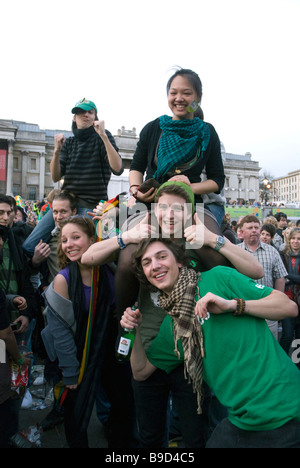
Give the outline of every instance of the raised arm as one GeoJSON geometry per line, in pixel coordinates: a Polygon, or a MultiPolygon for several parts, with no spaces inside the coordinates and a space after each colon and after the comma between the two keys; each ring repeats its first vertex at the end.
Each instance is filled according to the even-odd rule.
{"type": "Polygon", "coordinates": [[[95,121],[94,124],[94,128],[102,140],[105,147],[108,159],[109,164],[112,170],[117,173],[121,173],[122,171],[123,166],[121,157],[111,143],[105,131],[105,126],[104,121],[95,121]]]}
{"type": "MultiPolygon", "coordinates": [[[[219,251],[239,272],[253,279],[258,279],[264,276],[264,269],[254,256],[249,252],[243,249],[240,249],[237,245],[233,244],[227,239],[225,237],[225,244],[219,251]]],[[[196,214],[194,216],[195,224],[186,228],[184,234],[186,241],[190,243],[193,248],[198,248],[204,245],[215,249],[217,242],[218,235],[207,229],[196,214]]]]}
{"type": "MultiPolygon", "coordinates": [[[[298,313],[298,308],[296,304],[287,297],[284,293],[274,290],[267,297],[256,300],[249,300],[245,301],[245,307],[243,314],[269,320],[279,321],[291,317],[297,317],[298,313]]],[[[211,293],[208,293],[196,303],[195,314],[201,318],[207,318],[207,313],[220,314],[234,312],[237,310],[237,300],[235,299],[228,300],[211,293]]]]}
{"type": "Polygon", "coordinates": [[[53,157],[50,163],[50,168],[52,180],[55,182],[59,181],[61,177],[60,158],[60,152],[65,140],[64,134],[56,134],[54,138],[54,150],[53,157]]]}
{"type": "Polygon", "coordinates": [[[149,220],[149,214],[147,213],[143,220],[138,224],[131,229],[122,233],[121,236],[118,236],[95,243],[84,253],[81,259],[81,263],[91,266],[103,264],[107,262],[113,254],[119,250],[122,244],[126,246],[130,244],[138,244],[141,240],[150,236],[154,232],[155,228],[148,224],[149,220]]]}

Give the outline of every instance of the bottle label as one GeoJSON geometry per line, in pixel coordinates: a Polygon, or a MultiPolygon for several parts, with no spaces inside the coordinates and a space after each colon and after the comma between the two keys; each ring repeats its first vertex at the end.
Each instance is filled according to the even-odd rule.
{"type": "Polygon", "coordinates": [[[129,354],[130,347],[131,341],[130,339],[123,337],[122,336],[119,343],[118,352],[118,353],[123,355],[126,356],[129,354]]]}

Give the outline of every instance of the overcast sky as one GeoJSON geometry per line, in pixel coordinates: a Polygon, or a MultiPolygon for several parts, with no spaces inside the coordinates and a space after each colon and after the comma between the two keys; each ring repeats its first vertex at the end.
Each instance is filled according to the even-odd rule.
{"type": "Polygon", "coordinates": [[[40,128],[71,130],[71,109],[79,99],[85,97],[94,101],[98,108],[99,118],[105,120],[106,127],[114,135],[122,125],[129,129],[136,128],[138,134],[146,123],[162,114],[169,114],[165,87],[174,65],[192,69],[198,73],[203,83],[202,106],[206,120],[214,125],[227,152],[239,154],[250,152],[254,161],[259,161],[261,167],[276,177],[284,175],[291,171],[300,169],[300,59],[300,0],[150,0],[104,0],[16,0],[12,2],[1,2],[1,39],[0,118],[18,120],[38,124],[40,128]]]}

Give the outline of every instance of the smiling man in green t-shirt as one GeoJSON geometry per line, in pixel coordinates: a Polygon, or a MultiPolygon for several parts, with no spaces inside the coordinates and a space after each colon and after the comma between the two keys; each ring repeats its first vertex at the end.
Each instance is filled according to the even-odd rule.
{"type": "Polygon", "coordinates": [[[139,333],[141,315],[138,310],[134,315],[129,307],[124,314],[120,324],[128,328],[138,327],[131,360],[134,379],[145,380],[158,368],[170,373],[184,361],[186,371],[192,381],[195,391],[201,393],[202,377],[223,405],[228,408],[228,417],[217,427],[208,443],[208,447],[300,447],[300,372],[292,361],[283,351],[270,332],[264,319],[280,320],[288,316],[296,316],[298,312],[296,305],[282,293],[260,285],[232,269],[224,267],[217,267],[199,276],[184,266],[184,258],[179,247],[167,239],[148,239],[142,243],[135,257],[140,276],[161,291],[160,303],[168,313],[150,347],[145,353],[139,333]],[[201,326],[195,318],[195,313],[201,320],[201,326]],[[203,345],[204,353],[199,353],[203,345]]]}

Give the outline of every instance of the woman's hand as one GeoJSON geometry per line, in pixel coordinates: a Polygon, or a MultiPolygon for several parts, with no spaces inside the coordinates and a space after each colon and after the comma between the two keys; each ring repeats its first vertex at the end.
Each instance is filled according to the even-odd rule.
{"type": "Polygon", "coordinates": [[[185,183],[190,186],[191,186],[191,185],[190,181],[188,177],[184,175],[176,175],[169,179],[169,181],[177,181],[185,183]]]}
{"type": "Polygon", "coordinates": [[[157,189],[158,188],[152,187],[148,190],[148,191],[144,193],[138,190],[135,193],[135,197],[138,202],[145,203],[150,203],[154,200],[157,189]]]}

